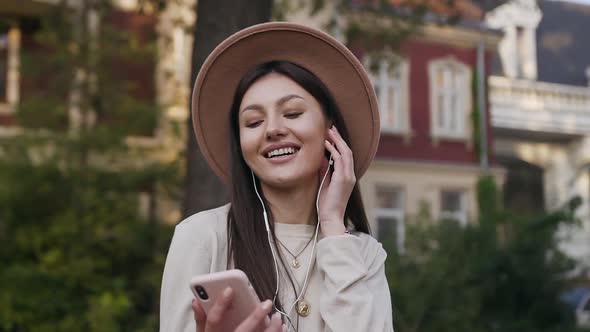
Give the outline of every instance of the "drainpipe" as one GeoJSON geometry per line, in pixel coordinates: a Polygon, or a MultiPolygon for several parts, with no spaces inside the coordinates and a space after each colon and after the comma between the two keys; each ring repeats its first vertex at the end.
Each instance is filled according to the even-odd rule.
{"type": "Polygon", "coordinates": [[[485,81],[486,77],[485,66],[485,44],[484,46],[483,35],[477,46],[477,98],[479,115],[480,137],[480,165],[485,174],[489,171],[487,128],[485,89],[485,81]]]}

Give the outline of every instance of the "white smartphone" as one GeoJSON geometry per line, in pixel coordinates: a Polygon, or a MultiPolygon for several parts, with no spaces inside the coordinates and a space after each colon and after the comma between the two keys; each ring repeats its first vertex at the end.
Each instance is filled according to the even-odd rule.
{"type": "Polygon", "coordinates": [[[255,291],[251,285],[246,275],[243,271],[236,269],[213,273],[194,277],[190,283],[191,290],[196,298],[201,304],[206,313],[213,307],[218,298],[222,296],[223,292],[227,287],[231,287],[233,291],[232,304],[228,307],[221,327],[221,331],[233,331],[253,312],[260,303],[260,301],[255,291]]]}

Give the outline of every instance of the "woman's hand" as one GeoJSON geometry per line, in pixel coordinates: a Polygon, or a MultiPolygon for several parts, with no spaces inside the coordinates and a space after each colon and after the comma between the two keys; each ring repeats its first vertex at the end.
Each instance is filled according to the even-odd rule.
{"type": "MultiPolygon", "coordinates": [[[[225,314],[233,299],[233,293],[232,289],[228,287],[224,292],[222,297],[217,300],[207,315],[197,300],[193,300],[192,307],[197,327],[197,331],[202,332],[215,332],[219,331],[225,314]]],[[[272,302],[269,300],[263,302],[236,328],[234,332],[281,332],[285,330],[282,324],[281,318],[279,313],[275,313],[270,320],[270,322],[266,319],[272,307],[272,302]]]]}
{"type": "MultiPolygon", "coordinates": [[[[354,166],[353,153],[339,133],[333,125],[328,131],[328,140],[325,141],[325,147],[331,153],[333,161],[333,171],[327,175],[320,194],[319,209],[319,216],[321,231],[324,236],[341,235],[345,233],[344,218],[346,208],[349,198],[356,183],[356,177],[354,171],[354,166]]],[[[323,177],[328,166],[327,161],[320,171],[320,182],[323,177]]]]}

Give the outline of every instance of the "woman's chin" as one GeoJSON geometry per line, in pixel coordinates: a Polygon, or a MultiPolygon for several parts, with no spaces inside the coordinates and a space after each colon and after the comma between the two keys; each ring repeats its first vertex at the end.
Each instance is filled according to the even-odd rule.
{"type": "Polygon", "coordinates": [[[264,185],[271,188],[276,189],[281,189],[283,190],[293,188],[297,186],[300,182],[293,178],[289,177],[280,177],[278,178],[270,178],[263,182],[264,185]]]}
{"type": "Polygon", "coordinates": [[[263,185],[272,188],[284,190],[289,189],[293,189],[300,186],[305,185],[309,185],[309,181],[310,182],[314,180],[311,176],[304,176],[293,174],[278,174],[274,175],[268,174],[262,179],[263,185]]]}

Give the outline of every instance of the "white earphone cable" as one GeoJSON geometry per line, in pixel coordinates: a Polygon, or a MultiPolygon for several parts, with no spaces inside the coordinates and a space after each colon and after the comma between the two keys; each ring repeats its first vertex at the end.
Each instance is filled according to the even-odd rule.
{"type": "Polygon", "coordinates": [[[332,157],[330,154],[329,164],[320,184],[316,198],[316,209],[317,219],[316,228],[314,234],[314,239],[311,251],[311,254],[306,271],[304,282],[298,296],[288,311],[284,312],[278,309],[275,304],[278,295],[280,284],[279,272],[275,250],[276,247],[272,240],[267,213],[264,203],[258,191],[253,171],[251,169],[251,173],[255,192],[260,202],[263,209],[263,214],[268,241],[273,259],[275,269],[276,283],[276,288],[272,303],[275,310],[287,319],[289,325],[289,329],[297,330],[296,329],[289,316],[289,315],[303,296],[307,288],[312,264],[315,255],[315,251],[319,230],[320,223],[319,216],[319,204],[320,194],[327,176],[333,163],[332,157]]]}
{"type": "Polygon", "coordinates": [[[315,233],[314,235],[314,239],[311,251],[311,255],[306,272],[304,283],[300,291],[300,294],[292,305],[288,312],[289,314],[294,309],[297,304],[299,300],[301,300],[307,288],[311,269],[312,263],[315,256],[315,251],[319,230],[320,223],[319,216],[319,204],[320,194],[327,176],[333,163],[332,155],[330,155],[329,164],[320,184],[316,198],[316,208],[317,220],[315,233]]]}
{"type": "Polygon", "coordinates": [[[276,254],[275,251],[275,246],[272,240],[268,218],[267,212],[263,201],[258,191],[253,171],[251,171],[252,178],[255,191],[263,209],[263,216],[265,223],[265,229],[266,227],[268,241],[273,259],[273,264],[275,269],[276,285],[275,291],[272,302],[273,308],[280,314],[286,318],[289,324],[289,329],[293,328],[295,330],[294,326],[288,314],[280,310],[276,306],[276,299],[278,296],[280,286],[280,282],[279,273],[276,254]]]}

